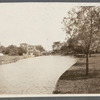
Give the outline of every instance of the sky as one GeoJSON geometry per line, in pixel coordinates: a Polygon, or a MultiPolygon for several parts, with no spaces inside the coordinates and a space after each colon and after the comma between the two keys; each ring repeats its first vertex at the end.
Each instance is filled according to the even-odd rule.
{"type": "Polygon", "coordinates": [[[15,45],[19,46],[21,42],[22,43],[27,43],[33,45],[41,45],[47,50],[51,50],[53,42],[60,41],[62,42],[65,41],[66,35],[65,31],[62,30],[63,26],[61,23],[63,19],[63,18],[67,16],[67,12],[74,6],[77,6],[82,5],[84,4],[62,3],[1,3],[0,6],[0,41],[1,45],[7,46],[12,44],[15,45]]]}

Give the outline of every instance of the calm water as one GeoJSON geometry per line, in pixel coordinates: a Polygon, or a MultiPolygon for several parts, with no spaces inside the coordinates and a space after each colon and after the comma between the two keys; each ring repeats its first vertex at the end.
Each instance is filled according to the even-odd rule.
{"type": "Polygon", "coordinates": [[[0,65],[0,94],[33,94],[52,94],[53,91],[55,87],[57,81],[60,76],[71,66],[76,62],[76,59],[72,57],[66,56],[40,56],[42,57],[38,57],[30,58],[18,61],[19,62],[4,65],[0,65]]]}

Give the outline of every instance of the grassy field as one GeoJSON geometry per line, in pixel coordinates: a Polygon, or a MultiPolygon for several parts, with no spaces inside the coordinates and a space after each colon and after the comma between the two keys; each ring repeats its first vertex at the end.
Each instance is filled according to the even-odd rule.
{"type": "Polygon", "coordinates": [[[12,63],[17,61],[23,59],[31,57],[31,56],[26,55],[22,56],[13,56],[3,55],[5,56],[0,56],[0,65],[5,64],[12,63]]]}
{"type": "Polygon", "coordinates": [[[56,87],[54,93],[55,94],[85,94],[94,93],[94,94],[96,93],[100,93],[100,54],[93,54],[89,59],[89,74],[87,77],[85,74],[85,69],[86,67],[85,62],[85,58],[79,58],[78,62],[75,64],[60,77],[56,85],[56,87]]]}

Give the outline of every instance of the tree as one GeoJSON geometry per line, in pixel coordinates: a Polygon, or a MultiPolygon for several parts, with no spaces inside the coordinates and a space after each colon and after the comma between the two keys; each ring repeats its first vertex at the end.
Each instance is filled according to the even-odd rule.
{"type": "Polygon", "coordinates": [[[36,49],[40,51],[41,52],[46,50],[42,47],[44,46],[38,45],[36,45],[36,49]]]}
{"type": "Polygon", "coordinates": [[[74,54],[84,54],[85,52],[84,48],[85,49],[81,44],[80,46],[80,42],[82,41],[78,41],[78,37],[76,36],[72,37],[74,38],[69,38],[67,42],[68,42],[68,47],[72,52],[73,50],[74,54]]]}
{"type": "Polygon", "coordinates": [[[23,53],[26,53],[26,50],[20,47],[18,47],[18,55],[23,55],[23,53]]]}
{"type": "Polygon", "coordinates": [[[62,48],[62,44],[59,40],[58,42],[54,42],[52,46],[52,48],[55,52],[55,50],[60,50],[61,46],[62,48]]]}
{"type": "Polygon", "coordinates": [[[2,53],[12,56],[19,55],[23,55],[23,53],[26,53],[26,49],[25,51],[23,48],[15,46],[16,45],[9,45],[9,46],[5,48],[3,47],[2,46],[3,50],[2,53]]]}
{"type": "Polygon", "coordinates": [[[6,48],[4,46],[0,46],[0,53],[6,54],[5,53],[6,48]]]}
{"type": "Polygon", "coordinates": [[[14,55],[18,55],[18,50],[17,46],[11,45],[9,45],[6,49],[5,54],[7,54],[11,56],[14,55]]]}
{"type": "Polygon", "coordinates": [[[64,30],[66,31],[67,37],[71,39],[75,39],[74,42],[74,46],[79,45],[80,47],[81,45],[83,49],[86,56],[86,75],[88,75],[89,67],[89,63],[88,65],[89,59],[89,55],[90,49],[92,45],[95,41],[98,36],[100,37],[99,35],[100,21],[100,17],[99,10],[100,12],[100,7],[96,6],[82,6],[74,8],[72,10],[68,12],[68,17],[64,17],[63,21],[64,27],[65,25],[64,30]]]}

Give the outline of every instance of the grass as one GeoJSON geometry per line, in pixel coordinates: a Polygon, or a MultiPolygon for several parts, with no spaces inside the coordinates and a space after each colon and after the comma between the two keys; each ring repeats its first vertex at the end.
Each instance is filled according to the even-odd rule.
{"type": "Polygon", "coordinates": [[[90,94],[88,93],[92,94],[91,93],[95,94],[100,93],[100,54],[93,54],[89,59],[89,75],[87,76],[85,75],[86,71],[85,69],[86,67],[85,62],[85,58],[79,58],[78,62],[75,64],[60,77],[56,85],[55,91],[52,93],[57,94],[90,94]]]}
{"type": "Polygon", "coordinates": [[[27,55],[21,56],[13,56],[3,55],[5,56],[0,56],[0,65],[5,64],[12,63],[22,59],[28,58],[31,57],[27,55]]]}

